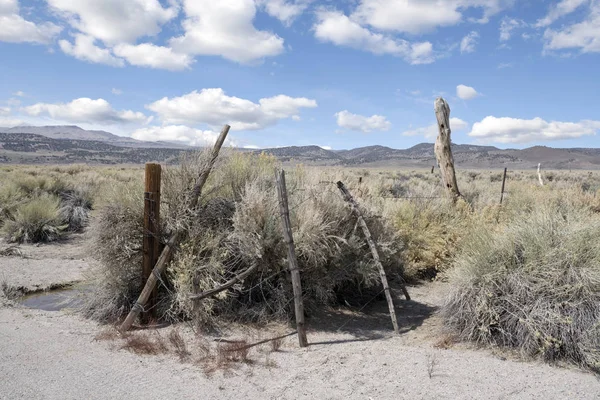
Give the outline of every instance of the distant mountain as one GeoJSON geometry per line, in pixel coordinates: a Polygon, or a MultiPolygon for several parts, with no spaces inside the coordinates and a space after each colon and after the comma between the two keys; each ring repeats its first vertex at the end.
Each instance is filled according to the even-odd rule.
{"type": "MultiPolygon", "coordinates": [[[[15,163],[70,163],[77,162],[100,163],[141,163],[149,161],[167,162],[176,162],[181,153],[195,149],[187,146],[165,142],[147,142],[114,135],[108,132],[84,130],[76,126],[47,126],[45,127],[28,127],[0,128],[0,162],[15,163]]],[[[317,146],[294,146],[255,150],[240,149],[240,151],[272,154],[284,163],[330,166],[397,168],[429,168],[436,164],[433,143],[422,143],[407,149],[395,149],[379,145],[370,146],[347,150],[327,150],[317,146]]],[[[491,169],[507,167],[513,169],[526,169],[535,168],[539,162],[546,169],[600,169],[600,148],[578,148],[562,149],[543,146],[536,146],[520,150],[516,149],[501,149],[491,146],[482,146],[463,144],[453,144],[452,149],[455,162],[460,168],[491,169]]]]}
{"type": "Polygon", "coordinates": [[[167,142],[150,142],[142,141],[127,137],[118,136],[108,132],[95,130],[86,130],[77,126],[67,125],[62,126],[18,126],[10,128],[0,128],[0,133],[25,134],[32,134],[47,137],[52,139],[85,140],[104,142],[121,147],[168,148],[191,148],[185,145],[167,142]]]}

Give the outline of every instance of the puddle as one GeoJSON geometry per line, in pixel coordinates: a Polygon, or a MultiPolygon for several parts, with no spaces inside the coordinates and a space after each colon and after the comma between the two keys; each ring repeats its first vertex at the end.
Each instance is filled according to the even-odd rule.
{"type": "Polygon", "coordinates": [[[19,303],[26,307],[33,309],[38,309],[46,311],[59,311],[67,309],[75,309],[83,306],[85,293],[90,291],[90,287],[85,285],[74,285],[66,288],[40,292],[35,293],[23,296],[19,299],[19,303]]]}

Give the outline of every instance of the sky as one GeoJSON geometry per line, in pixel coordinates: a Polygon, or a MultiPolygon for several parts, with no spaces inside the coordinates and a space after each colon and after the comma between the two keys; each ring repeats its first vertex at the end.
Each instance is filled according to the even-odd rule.
{"type": "Polygon", "coordinates": [[[165,140],[200,146],[213,143],[223,124],[230,124],[229,145],[252,148],[315,145],[328,149],[344,149],[375,145],[405,148],[424,142],[434,142],[437,134],[433,104],[442,95],[451,107],[452,140],[456,143],[518,148],[542,145],[557,147],[598,147],[597,134],[600,130],[600,0],[341,0],[0,0],[0,128],[21,125],[77,125],[87,129],[99,129],[141,140],[165,140]]]}

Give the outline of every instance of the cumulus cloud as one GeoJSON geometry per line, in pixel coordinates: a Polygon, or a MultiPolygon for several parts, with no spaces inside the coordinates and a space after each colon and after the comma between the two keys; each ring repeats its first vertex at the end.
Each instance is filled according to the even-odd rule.
{"type": "Polygon", "coordinates": [[[257,4],[263,8],[270,15],[280,20],[284,25],[288,26],[292,23],[294,19],[301,15],[312,1],[313,0],[257,0],[257,4]]]}
{"type": "Polygon", "coordinates": [[[403,32],[413,34],[419,34],[432,31],[440,27],[456,25],[464,21],[464,12],[470,9],[479,9],[483,12],[477,22],[487,22],[489,17],[504,9],[510,2],[502,0],[440,0],[434,1],[412,0],[362,0],[352,16],[356,20],[380,30],[403,32]]]}
{"type": "Polygon", "coordinates": [[[552,6],[545,17],[537,21],[536,27],[545,27],[550,25],[559,19],[573,12],[581,6],[585,4],[589,3],[589,0],[562,0],[552,6]]]}
{"type": "Polygon", "coordinates": [[[303,97],[293,98],[285,95],[281,95],[261,99],[256,103],[246,99],[226,95],[222,88],[211,88],[192,92],[179,97],[170,98],[164,97],[146,107],[156,113],[163,122],[170,124],[195,124],[204,123],[214,127],[227,123],[231,125],[233,129],[246,130],[260,129],[275,124],[279,120],[297,116],[302,108],[312,108],[317,107],[317,101],[303,97]]]}
{"type": "Polygon", "coordinates": [[[58,103],[54,104],[48,103],[38,103],[21,109],[30,116],[48,116],[53,119],[77,123],[119,124],[126,123],[139,123],[146,122],[147,118],[143,113],[127,110],[117,111],[105,100],[100,98],[95,100],[88,98],[79,98],[67,103],[58,103]]]}
{"type": "Polygon", "coordinates": [[[559,30],[547,29],[544,33],[544,40],[545,38],[544,50],[548,51],[557,50],[579,49],[584,53],[595,53],[600,52],[600,2],[592,2],[586,15],[583,21],[571,24],[563,25],[559,30]]]}
{"type": "MultiPolygon", "coordinates": [[[[219,132],[208,130],[201,130],[182,125],[168,125],[166,126],[154,126],[138,129],[132,133],[131,137],[138,140],[151,141],[161,141],[178,142],[193,146],[206,146],[214,144],[219,135],[219,132]]],[[[231,146],[235,145],[228,137],[224,144],[231,146]]]]}
{"type": "Polygon", "coordinates": [[[368,133],[372,131],[385,131],[390,130],[391,124],[385,116],[377,115],[373,115],[369,117],[351,113],[346,109],[335,114],[337,121],[337,125],[346,129],[368,133]]]}
{"type": "Polygon", "coordinates": [[[116,55],[125,59],[132,65],[175,71],[189,68],[194,61],[189,55],[176,53],[169,47],[159,46],[149,43],[137,44],[139,45],[122,44],[115,46],[114,51],[116,55]]]}
{"type": "Polygon", "coordinates": [[[527,25],[522,21],[516,19],[508,18],[504,18],[501,23],[500,28],[500,41],[506,42],[510,39],[514,30],[521,27],[527,25]]]}
{"type": "Polygon", "coordinates": [[[161,26],[178,15],[178,10],[176,6],[164,8],[158,0],[76,0],[46,0],[52,9],[67,20],[71,26],[91,37],[98,39],[108,45],[127,42],[132,42],[141,37],[155,35],[161,31],[161,26]]]}
{"type": "Polygon", "coordinates": [[[480,94],[472,87],[460,84],[456,88],[456,93],[459,98],[463,100],[470,100],[478,96],[480,94]]]}
{"type": "Polygon", "coordinates": [[[479,142],[518,143],[525,143],[537,141],[544,141],[579,138],[585,136],[595,135],[600,128],[600,121],[585,120],[578,122],[564,122],[552,121],[548,122],[539,117],[527,120],[507,117],[500,117],[488,116],[481,121],[474,124],[469,135],[474,138],[479,142]]]}
{"type": "Polygon", "coordinates": [[[313,27],[314,33],[316,38],[324,42],[330,42],[336,45],[354,48],[360,50],[367,51],[379,55],[388,54],[404,58],[408,62],[412,64],[425,64],[432,63],[435,59],[431,42],[411,43],[402,39],[396,39],[390,36],[372,32],[344,14],[338,11],[326,11],[322,10],[317,13],[317,22],[313,27]]]}
{"type": "Polygon", "coordinates": [[[11,109],[10,107],[6,107],[0,106],[0,115],[9,115],[11,113],[11,109]]]}
{"type": "Polygon", "coordinates": [[[61,27],[49,22],[37,24],[31,21],[25,19],[19,15],[19,4],[17,0],[0,0],[0,41],[16,43],[28,42],[33,43],[46,44],[50,43],[52,39],[62,31],[61,27]]]}
{"type": "MultiPolygon", "coordinates": [[[[434,140],[438,136],[439,131],[437,123],[434,123],[428,126],[414,129],[403,132],[403,136],[421,136],[430,141],[434,140]]],[[[452,131],[463,131],[468,127],[468,123],[463,120],[458,118],[452,117],[450,120],[450,127],[452,131]]]]}
{"type": "Polygon", "coordinates": [[[66,40],[59,40],[59,46],[63,52],[76,58],[87,62],[104,64],[116,67],[122,67],[126,64],[123,60],[114,56],[108,48],[101,48],[95,44],[96,39],[90,36],[82,34],[76,34],[74,44],[66,40]]]}
{"type": "Polygon", "coordinates": [[[181,36],[171,39],[169,44],[176,52],[194,55],[209,55],[220,56],[226,59],[242,63],[251,63],[266,57],[278,55],[284,51],[284,40],[275,34],[267,31],[258,30],[254,27],[253,22],[256,12],[256,5],[253,0],[222,1],[206,0],[183,0],[186,17],[182,23],[185,33],[181,36]]]}
{"type": "Polygon", "coordinates": [[[479,33],[475,31],[472,31],[462,39],[460,45],[460,49],[461,53],[471,53],[475,51],[475,48],[478,42],[479,37],[479,33]]]}

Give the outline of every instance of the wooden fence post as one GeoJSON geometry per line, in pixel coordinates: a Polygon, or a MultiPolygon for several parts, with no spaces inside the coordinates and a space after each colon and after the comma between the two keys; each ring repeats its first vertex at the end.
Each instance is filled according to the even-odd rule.
{"type": "Polygon", "coordinates": [[[500,201],[500,205],[502,204],[503,200],[504,192],[505,188],[505,184],[507,173],[507,169],[505,166],[504,170],[502,183],[501,194],[500,201]]]}
{"type": "MultiPolygon", "coordinates": [[[[342,182],[338,180],[337,185],[342,194],[344,200],[350,204],[352,212],[355,214],[362,229],[372,254],[375,263],[379,271],[382,284],[385,294],[391,318],[395,333],[399,333],[399,328],[394,305],[386,274],[382,264],[380,260],[376,245],[373,239],[366,223],[363,217],[357,202],[355,200],[342,182]]],[[[410,297],[403,283],[402,282],[401,288],[407,300],[410,300],[410,297]]]]}
{"type": "Polygon", "coordinates": [[[450,109],[446,101],[441,97],[435,100],[434,107],[439,130],[439,133],[435,143],[434,149],[437,161],[440,168],[443,184],[448,193],[456,200],[461,195],[458,188],[455,172],[454,163],[451,147],[451,131],[449,119],[450,109]]]}
{"type": "MultiPolygon", "coordinates": [[[[145,283],[149,277],[155,264],[158,259],[159,255],[160,203],[161,169],[160,164],[150,163],[145,164],[145,182],[144,205],[144,225],[143,250],[142,283],[145,283]]],[[[156,287],[152,292],[148,302],[149,311],[144,314],[147,323],[150,317],[155,317],[155,311],[153,307],[156,305],[157,297],[156,287]]]]}
{"type": "MultiPolygon", "coordinates": [[[[132,307],[128,315],[118,329],[122,332],[127,331],[133,324],[135,320],[144,308],[161,275],[167,267],[176,246],[178,245],[183,233],[179,231],[175,231],[165,245],[142,291],[137,300],[132,307]]],[[[201,171],[192,191],[192,197],[188,206],[189,210],[193,211],[197,206],[202,190],[215,163],[221,148],[224,143],[230,128],[229,124],[224,126],[211,152],[211,157],[208,162],[201,171]]]]}
{"type": "Polygon", "coordinates": [[[301,280],[295,250],[289,212],[287,191],[285,179],[285,170],[278,170],[276,174],[277,189],[284,237],[288,247],[288,257],[289,269],[291,274],[295,308],[295,315],[300,348],[308,345],[306,334],[301,280]]]}
{"type": "Polygon", "coordinates": [[[544,183],[542,178],[541,169],[541,163],[538,163],[537,172],[540,186],[544,186],[544,183]]]}

